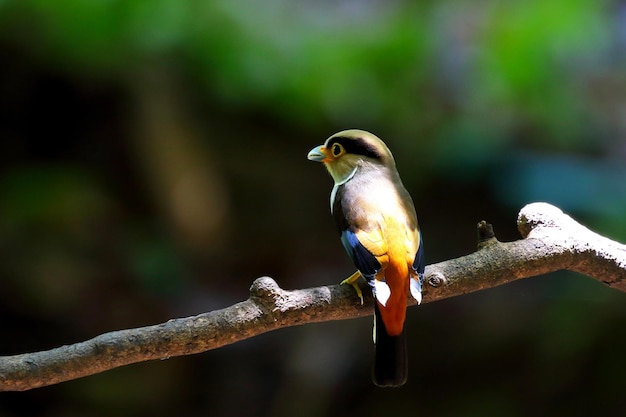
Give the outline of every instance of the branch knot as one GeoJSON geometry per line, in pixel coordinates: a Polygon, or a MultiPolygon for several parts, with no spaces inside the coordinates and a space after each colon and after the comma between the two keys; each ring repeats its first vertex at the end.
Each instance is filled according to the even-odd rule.
{"type": "Polygon", "coordinates": [[[256,299],[261,299],[265,300],[270,299],[274,302],[281,297],[283,291],[278,285],[276,281],[270,277],[264,276],[254,280],[252,285],[250,288],[250,297],[256,299]]]}
{"type": "Polygon", "coordinates": [[[443,286],[447,284],[447,280],[444,274],[440,272],[434,272],[427,277],[427,283],[431,286],[435,288],[437,288],[443,286]]]}
{"type": "Polygon", "coordinates": [[[478,238],[477,243],[477,247],[479,250],[492,245],[498,243],[498,241],[493,230],[493,226],[482,219],[477,225],[477,232],[478,238]]]}

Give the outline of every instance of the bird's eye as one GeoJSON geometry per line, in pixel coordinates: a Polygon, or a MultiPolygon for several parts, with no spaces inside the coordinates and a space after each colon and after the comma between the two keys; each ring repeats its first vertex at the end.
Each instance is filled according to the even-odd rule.
{"type": "Polygon", "coordinates": [[[340,144],[336,143],[332,146],[331,150],[334,157],[336,157],[342,154],[343,150],[343,146],[340,144]]]}

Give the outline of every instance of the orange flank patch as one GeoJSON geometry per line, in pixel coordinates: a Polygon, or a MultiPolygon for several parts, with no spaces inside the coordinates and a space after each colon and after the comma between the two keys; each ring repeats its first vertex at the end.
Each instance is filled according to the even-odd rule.
{"type": "MultiPolygon", "coordinates": [[[[407,239],[407,227],[405,222],[399,221],[404,216],[385,216],[384,227],[382,231],[387,249],[385,258],[381,264],[382,268],[376,279],[384,279],[390,290],[390,295],[384,306],[379,303],[380,314],[389,336],[396,336],[402,332],[406,315],[407,299],[409,291],[411,267],[417,248],[413,239],[407,239]]],[[[376,257],[381,261],[381,257],[376,257]]],[[[417,237],[417,231],[414,236],[417,237]]]]}
{"type": "Polygon", "coordinates": [[[388,336],[394,336],[398,335],[402,332],[406,315],[407,300],[409,289],[409,270],[406,262],[403,258],[401,262],[390,262],[385,269],[379,273],[380,278],[384,278],[390,289],[391,294],[385,306],[379,305],[380,314],[386,329],[388,336]]]}

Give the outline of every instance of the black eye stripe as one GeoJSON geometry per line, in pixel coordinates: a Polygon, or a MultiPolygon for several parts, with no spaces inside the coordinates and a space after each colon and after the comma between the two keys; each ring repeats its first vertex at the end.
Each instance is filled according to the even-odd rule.
{"type": "Polygon", "coordinates": [[[333,156],[337,156],[341,153],[342,149],[342,146],[338,143],[334,143],[331,148],[333,156]]]}
{"type": "Polygon", "coordinates": [[[335,156],[335,149],[334,145],[338,144],[343,146],[346,152],[357,155],[361,155],[372,158],[381,160],[382,156],[374,145],[368,143],[364,140],[359,138],[335,137],[329,141],[328,145],[335,156]]]}

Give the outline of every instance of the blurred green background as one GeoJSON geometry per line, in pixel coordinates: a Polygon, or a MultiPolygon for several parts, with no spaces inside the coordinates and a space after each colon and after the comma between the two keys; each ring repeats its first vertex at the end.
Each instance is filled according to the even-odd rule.
{"type": "MultiPolygon", "coordinates": [[[[469,253],[475,249],[475,224],[483,218],[492,223],[500,240],[517,240],[516,214],[526,202],[549,201],[607,237],[626,242],[626,1],[571,0],[504,2],[494,0],[421,2],[368,0],[315,1],[43,0],[0,0],[0,355],[42,350],[84,340],[111,330],[142,326],[225,307],[244,299],[254,278],[270,274],[286,289],[337,283],[354,270],[339,242],[327,206],[332,182],[321,166],[306,160],[307,151],[340,129],[363,128],[381,136],[394,151],[400,173],[416,203],[430,264],[469,253]]],[[[24,393],[0,393],[0,416],[377,416],[394,414],[444,416],[616,416],[626,411],[622,382],[626,371],[626,295],[574,273],[558,273],[410,309],[408,316],[411,358],[409,383],[397,391],[373,388],[369,378],[372,354],[370,318],[284,329],[200,355],[129,366],[86,378],[24,393]]]]}

